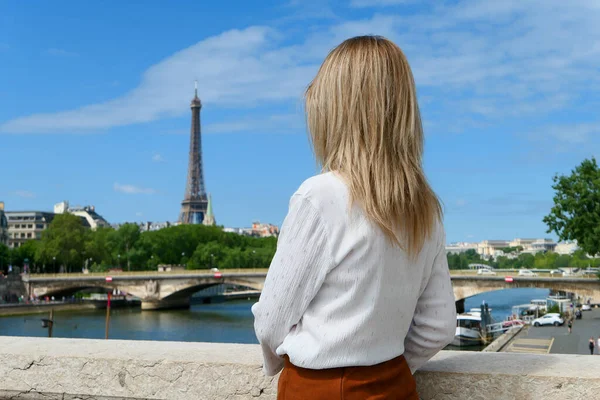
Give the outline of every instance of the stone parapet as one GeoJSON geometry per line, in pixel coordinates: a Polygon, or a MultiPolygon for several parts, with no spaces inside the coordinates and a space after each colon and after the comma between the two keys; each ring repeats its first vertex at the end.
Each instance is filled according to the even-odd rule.
{"type": "MultiPolygon", "coordinates": [[[[55,400],[105,400],[128,399],[209,400],[275,399],[277,378],[263,377],[259,345],[164,342],[13,337],[0,337],[0,399],[55,400]]],[[[424,399],[522,399],[567,400],[596,398],[600,392],[600,357],[594,356],[459,352],[443,351],[416,374],[420,396],[424,399]]]]}

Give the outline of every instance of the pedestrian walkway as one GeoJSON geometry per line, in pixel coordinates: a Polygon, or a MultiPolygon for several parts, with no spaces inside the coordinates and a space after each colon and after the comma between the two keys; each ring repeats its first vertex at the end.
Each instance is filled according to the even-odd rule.
{"type": "Polygon", "coordinates": [[[505,352],[527,353],[548,354],[552,347],[555,338],[547,339],[530,339],[524,338],[522,339],[516,339],[506,348],[505,352]]]}
{"type": "MultiPolygon", "coordinates": [[[[582,320],[574,320],[572,332],[569,334],[567,324],[558,327],[550,326],[543,326],[537,327],[529,326],[524,329],[507,345],[503,351],[507,352],[528,353],[544,354],[548,353],[555,354],[577,354],[590,355],[588,345],[590,337],[594,337],[596,341],[600,335],[600,309],[594,309],[591,311],[584,311],[582,320]]],[[[598,355],[598,348],[594,351],[598,355]]]]}

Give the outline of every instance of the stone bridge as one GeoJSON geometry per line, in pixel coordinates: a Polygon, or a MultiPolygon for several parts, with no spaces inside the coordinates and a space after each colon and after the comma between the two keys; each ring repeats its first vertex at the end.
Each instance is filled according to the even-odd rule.
{"type": "MultiPolygon", "coordinates": [[[[191,296],[198,291],[219,284],[229,284],[241,286],[256,290],[262,290],[267,270],[248,272],[239,270],[235,272],[224,271],[220,272],[187,271],[178,273],[158,273],[154,272],[128,273],[124,272],[108,277],[104,274],[93,275],[89,274],[67,274],[47,276],[39,275],[24,275],[23,279],[28,293],[39,297],[48,296],[67,296],[85,288],[95,288],[116,289],[142,299],[142,309],[184,308],[189,306],[191,296]]],[[[574,293],[585,298],[591,298],[600,303],[600,281],[596,278],[538,277],[515,277],[508,279],[504,276],[490,276],[468,275],[464,274],[452,274],[455,299],[461,305],[465,298],[487,292],[512,288],[544,288],[574,293]]]]}
{"type": "Polygon", "coordinates": [[[112,275],[68,274],[49,276],[24,275],[23,278],[28,294],[40,297],[49,296],[69,296],[80,290],[90,288],[103,288],[109,290],[116,289],[133,296],[140,298],[142,302],[142,309],[148,310],[174,308],[187,308],[190,304],[190,297],[195,293],[206,288],[220,284],[228,284],[242,286],[256,290],[262,290],[266,273],[215,273],[190,273],[131,274],[123,273],[112,275]]]}

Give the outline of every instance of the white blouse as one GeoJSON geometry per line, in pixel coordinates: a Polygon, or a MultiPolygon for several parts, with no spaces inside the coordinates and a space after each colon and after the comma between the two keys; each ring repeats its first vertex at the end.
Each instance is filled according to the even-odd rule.
{"type": "Polygon", "coordinates": [[[404,355],[413,373],[454,338],[456,323],[455,302],[446,258],[444,230],[440,224],[430,239],[426,241],[419,255],[411,260],[403,250],[391,244],[378,227],[369,220],[358,206],[349,207],[349,194],[345,183],[332,172],[315,176],[304,182],[290,200],[289,211],[281,229],[276,252],[269,269],[260,299],[252,308],[255,319],[255,331],[263,351],[265,375],[276,375],[283,367],[282,355],[287,354],[294,365],[312,369],[374,365],[404,355]]]}

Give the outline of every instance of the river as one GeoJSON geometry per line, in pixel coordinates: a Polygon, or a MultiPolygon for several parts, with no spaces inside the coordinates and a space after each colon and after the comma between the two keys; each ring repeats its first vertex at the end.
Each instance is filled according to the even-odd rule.
{"type": "MultiPolygon", "coordinates": [[[[225,303],[192,306],[189,310],[157,311],[142,311],[138,309],[115,309],[111,311],[110,330],[109,335],[111,339],[214,342],[233,343],[258,343],[253,330],[253,317],[250,309],[254,301],[234,301],[225,303]]],[[[53,337],[103,339],[105,330],[105,310],[100,310],[56,312],[53,337]]],[[[512,305],[528,303],[533,299],[545,299],[550,291],[546,289],[509,289],[473,296],[465,301],[465,309],[479,307],[484,300],[492,309],[492,316],[499,321],[511,314],[512,305]]],[[[22,316],[0,317],[0,336],[47,336],[47,330],[41,327],[41,318],[48,316],[42,314],[22,316]]]]}

